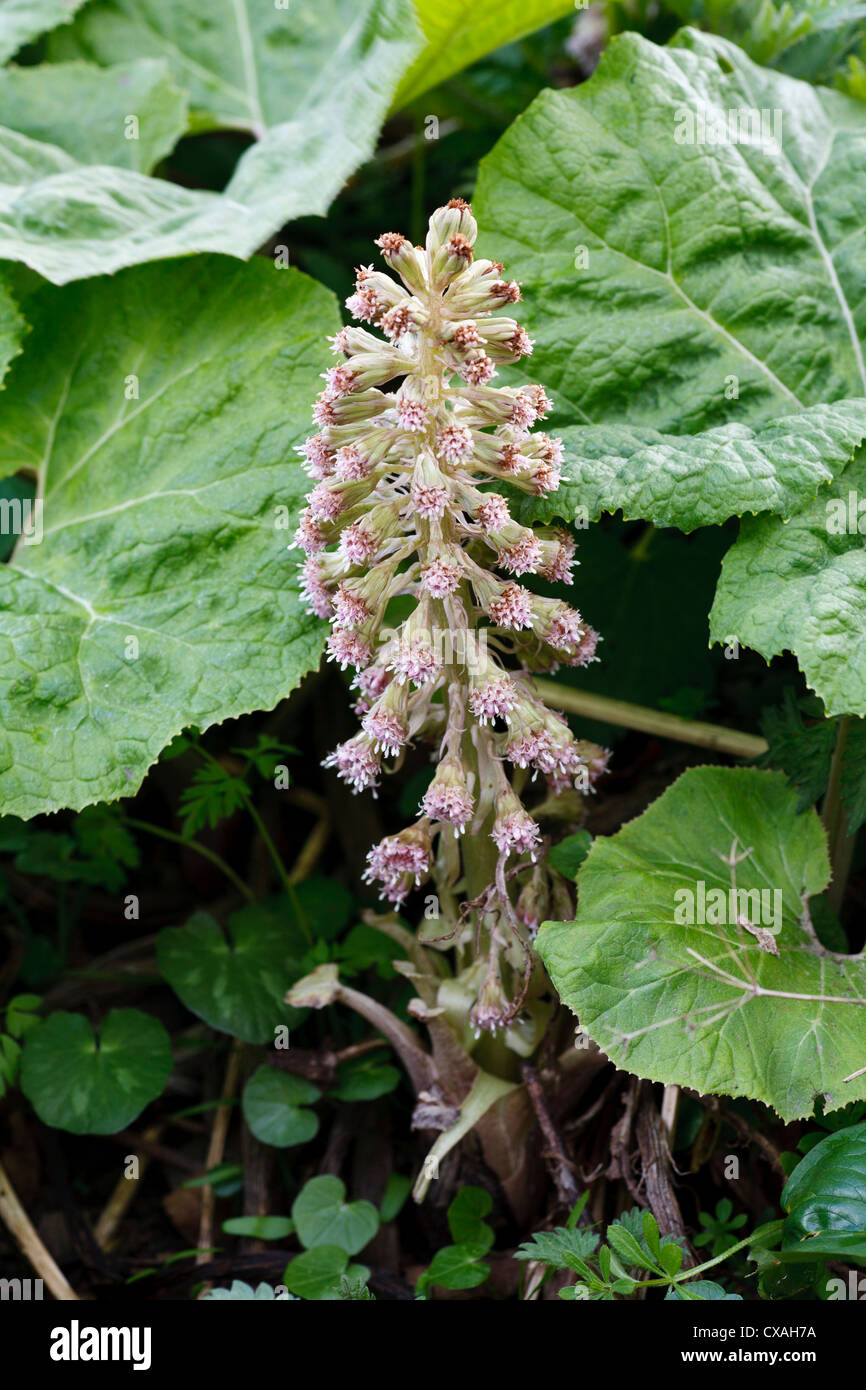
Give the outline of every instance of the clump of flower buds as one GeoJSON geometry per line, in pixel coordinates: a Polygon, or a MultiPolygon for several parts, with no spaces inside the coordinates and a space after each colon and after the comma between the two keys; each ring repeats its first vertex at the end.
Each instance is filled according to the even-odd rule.
{"type": "MultiPolygon", "coordinates": [[[[561,442],[534,428],[552,408],[541,386],[495,387],[498,367],[532,353],[532,340],[505,311],[522,296],[499,263],[474,257],[477,226],[468,203],[456,198],[433,214],[423,249],[392,232],[377,241],[390,274],[363,266],[347,306],[355,319],[382,332],[347,326],[332,341],[340,364],[329,370],[313,413],[318,430],[299,449],[313,483],[295,540],[306,555],[302,587],[311,610],[333,624],[327,654],[343,668],[354,667],[361,731],[331,754],[326,763],[357,791],[376,787],[383,765],[418,739],[436,743],[439,762],[414,826],[377,844],[368,857],[367,877],[395,904],[430,873],[436,836],[490,835],[501,867],[514,856],[536,860],[542,834],[507,780],[505,761],[545,777],[553,788],[589,790],[607,762],[604,750],[573,738],[564,720],[547,709],[534,690],[529,673],[594,661],[597,635],[574,607],[533,593],[520,582],[527,574],[570,584],[575,543],[564,529],[522,526],[512,516],[501,485],[538,497],[559,487],[561,442]],[[401,627],[384,632],[387,604],[399,596],[415,604],[401,627]]],[[[481,1001],[476,1019],[484,1027],[497,1011],[481,1001]]]]}

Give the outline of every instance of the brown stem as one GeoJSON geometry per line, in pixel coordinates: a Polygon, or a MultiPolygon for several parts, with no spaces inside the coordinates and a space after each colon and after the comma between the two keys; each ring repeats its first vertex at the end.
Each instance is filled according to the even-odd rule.
{"type": "Polygon", "coordinates": [[[288,875],[288,882],[293,885],[299,883],[309,876],[323,852],[331,833],[331,823],[330,816],[326,814],[317,821],[303,845],[293,866],[288,875]]]}
{"type": "Polygon", "coordinates": [[[39,1237],[20,1201],[1,1163],[0,1165],[0,1216],[29,1263],[43,1281],[55,1299],[62,1301],[77,1301],[79,1297],[72,1288],[39,1237]]]}
{"type": "Polygon", "coordinates": [[[562,1139],[551,1116],[542,1084],[537,1070],[530,1062],[523,1062],[521,1069],[532,1106],[545,1141],[544,1159],[555,1185],[560,1203],[571,1209],[579,1198],[579,1190],[575,1179],[572,1162],[567,1156],[562,1139]]]}
{"type": "MultiPolygon", "coordinates": [[[[225,1074],[221,1097],[223,1104],[216,1109],[206,1161],[206,1172],[214,1168],[222,1161],[231,1117],[231,1107],[228,1103],[234,1096],[241,1074],[244,1044],[240,1039],[233,1039],[225,1074]]],[[[202,1188],[202,1204],[196,1263],[203,1264],[208,1262],[213,1241],[215,1200],[215,1195],[212,1185],[208,1184],[202,1188]]]]}
{"type": "MultiPolygon", "coordinates": [[[[149,1156],[142,1147],[142,1151],[134,1154],[138,1167],[138,1176],[133,1179],[123,1173],[116,1184],[94,1227],[94,1237],[99,1247],[107,1252],[115,1245],[118,1228],[140,1187],[140,1182],[143,1177],[149,1162],[149,1156]]],[[[165,1127],[164,1122],[149,1126],[143,1137],[147,1142],[157,1143],[165,1127]]]]}
{"type": "Polygon", "coordinates": [[[690,1269],[696,1262],[688,1243],[686,1230],[671,1180],[671,1157],[667,1134],[650,1091],[645,1086],[637,1118],[636,1133],[640,1152],[646,1199],[662,1233],[675,1235],[684,1242],[683,1266],[690,1269]]]}

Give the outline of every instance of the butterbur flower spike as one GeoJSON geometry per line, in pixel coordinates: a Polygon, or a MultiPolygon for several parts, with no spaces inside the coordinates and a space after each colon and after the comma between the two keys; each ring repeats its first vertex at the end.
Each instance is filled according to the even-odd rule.
{"type": "MultiPolygon", "coordinates": [[[[433,213],[423,249],[390,231],[376,241],[389,273],[363,265],[347,307],[361,327],[344,327],[331,341],[338,358],[313,409],[316,430],[299,450],[313,484],[295,541],[308,557],[303,566],[303,592],[311,611],[333,623],[328,655],[343,668],[355,667],[362,731],[325,760],[355,791],[375,790],[384,760],[399,757],[407,744],[432,743],[440,758],[415,824],[371,849],[366,877],[396,904],[434,870],[436,837],[446,837],[466,859],[482,836],[493,842],[498,896],[525,862],[535,884],[541,831],[507,780],[508,761],[546,777],[552,788],[589,790],[607,762],[602,748],[577,741],[534,692],[529,672],[591,662],[598,637],[574,607],[535,595],[521,580],[527,575],[570,584],[575,544],[567,531],[518,525],[497,482],[535,497],[559,486],[562,445],[536,427],[553,408],[541,386],[498,387],[498,368],[532,354],[532,339],[506,312],[521,294],[497,262],[475,259],[476,223],[468,203],[456,198],[433,213]],[[398,631],[383,632],[386,604],[397,593],[413,601],[414,607],[398,631]]],[[[483,1000],[475,1014],[477,1026],[494,1028],[507,1009],[483,1000]]],[[[513,903],[498,902],[497,917],[520,929],[513,903]]]]}

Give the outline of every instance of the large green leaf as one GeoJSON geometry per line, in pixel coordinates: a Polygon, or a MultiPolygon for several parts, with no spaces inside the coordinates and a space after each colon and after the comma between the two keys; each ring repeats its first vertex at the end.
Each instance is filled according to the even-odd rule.
{"type": "Polygon", "coordinates": [[[0,130],[0,257],[21,260],[58,284],[149,260],[208,250],[247,257],[288,220],[306,214],[323,214],[348,177],[371,154],[399,80],[422,44],[410,0],[294,0],[285,7],[245,0],[222,0],[205,8],[191,0],[106,0],[87,7],[73,25],[52,37],[53,57],[119,65],[146,57],[166,62],[177,84],[190,93],[194,129],[228,126],[245,130],[255,137],[222,195],[199,192],[104,165],[80,163],[54,145],[30,141],[18,131],[0,130]]]}
{"type": "Polygon", "coordinates": [[[339,324],[333,298],[304,276],[260,260],[244,267],[213,257],[150,267],[62,291],[40,290],[25,303],[33,331],[9,389],[0,395],[0,474],[27,468],[36,473],[44,504],[42,544],[18,545],[13,561],[0,569],[0,802],[3,812],[24,815],[132,794],[161,749],[185,726],[204,727],[244,712],[274,706],[319,660],[323,626],[306,615],[299,598],[288,527],[308,484],[292,450],[303,434],[326,351],[321,337],[339,324]]]}
{"type": "Polygon", "coordinates": [[[126,1127],[163,1090],[171,1070],[172,1058],[169,1036],[160,1021],[136,1009],[119,1009],[108,1012],[95,1037],[90,1022],[80,1014],[56,1011],[29,1033],[25,1044],[21,1073],[21,1087],[44,1123],[78,1134],[110,1134],[126,1127]]]}
{"type": "MultiPolygon", "coordinates": [[[[283,123],[310,115],[318,103],[340,100],[339,87],[353,87],[356,77],[353,67],[362,66],[372,118],[386,84],[391,83],[384,110],[402,66],[413,58],[421,43],[410,0],[252,0],[213,0],[205,9],[195,0],[97,0],[76,17],[75,23],[51,36],[50,53],[53,58],[83,57],[106,65],[136,57],[161,57],[170,64],[179,84],[188,89],[195,129],[231,128],[245,130],[257,138],[283,123]]],[[[360,108],[355,114],[366,126],[365,113],[360,108]]]]}
{"type": "Polygon", "coordinates": [[[59,25],[68,23],[85,0],[0,0],[0,62],[4,62],[11,57],[23,46],[42,33],[59,25]]]}
{"type": "Polygon", "coordinates": [[[563,431],[565,454],[562,485],[544,498],[524,497],[514,510],[521,521],[550,520],[555,517],[597,519],[602,512],[623,511],[625,519],[641,518],[689,532],[699,526],[726,521],[730,516],[767,511],[789,516],[799,505],[813,500],[817,488],[848,462],[866,433],[866,398],[816,406],[754,428],[744,424],[730,424],[695,435],[665,435],[653,430],[625,426],[573,427],[563,431]]]}
{"type": "Polygon", "coordinates": [[[165,62],[145,59],[103,69],[84,63],[12,67],[0,71],[0,124],[22,135],[57,146],[82,163],[116,165],[147,174],[174,146],[186,127],[186,103],[165,62]]]}
{"type": "Polygon", "coordinates": [[[655,1080],[765,1101],[787,1120],[810,1114],[816,1096],[822,1095],[827,1113],[866,1095],[866,1075],[846,1084],[845,1078],[864,1065],[863,1042],[866,1013],[866,966],[861,956],[837,956],[820,946],[802,904],[825,887],[830,874],[824,832],[813,810],[797,815],[797,796],[779,773],[706,767],[689,770],[644,813],[611,838],[596,838],[578,878],[579,905],[576,923],[545,923],[537,938],[541,956],[563,1001],[578,1014],[582,1027],[619,1067],[655,1080]],[[737,889],[766,891],[759,915],[755,899],[749,906],[752,922],[769,932],[778,953],[742,925],[684,921],[687,892],[704,920],[714,911],[700,912],[700,889],[730,891],[729,871],[718,855],[729,855],[734,839],[749,853],[737,867],[737,889]]]}
{"type": "MultiPolygon", "coordinates": [[[[251,255],[280,222],[267,209],[246,207],[226,195],[192,190],[130,170],[107,165],[83,165],[60,148],[0,126],[0,259],[21,261],[57,284],[109,273],[131,265],[198,252],[220,251],[243,258],[251,255]]],[[[296,211],[309,211],[306,189],[301,188],[296,211]]]]}
{"type": "Polygon", "coordinates": [[[572,90],[543,92],[482,162],[475,207],[483,228],[482,250],[508,262],[509,271],[523,281],[536,343],[532,372],[551,392],[563,424],[616,423],[687,435],[721,424],[758,425],[806,406],[866,394],[863,338],[866,326],[866,111],[862,104],[758,67],[733,45],[687,29],[666,49],[630,33],[611,42],[593,79],[572,90]],[[679,143],[677,133],[689,135],[688,117],[743,109],[761,111],[781,113],[782,142],[679,143]]]}
{"type": "Polygon", "coordinates": [[[782,1248],[819,1257],[866,1259],[866,1124],[860,1124],[831,1134],[820,1141],[797,1166],[782,1193],[782,1205],[788,1213],[783,1226],[782,1248]]]}
{"type": "Polygon", "coordinates": [[[787,527],[768,519],[748,521],[724,568],[713,631],[717,637],[735,635],[767,654],[791,647],[811,681],[838,708],[862,711],[861,674],[841,671],[838,652],[856,652],[863,626],[857,595],[855,546],[840,540],[847,586],[856,592],[831,611],[795,547],[825,503],[811,500],[813,482],[837,468],[854,436],[818,445],[806,409],[866,394],[866,108],[856,102],[756,66],[732,44],[687,30],[664,50],[633,34],[613,41],[593,79],[573,91],[543,93],[483,162],[475,206],[484,227],[484,249],[508,259],[510,271],[524,280],[537,339],[533,366],[567,425],[623,426],[616,434],[569,429],[562,495],[522,505],[522,517],[621,506],[627,513],[687,527],[766,505],[793,517],[787,527]],[[707,139],[696,119],[750,111],[763,118],[769,139],[707,139]],[[726,427],[724,455],[707,430],[726,427]],[[797,411],[804,417],[793,425],[769,426],[797,411]],[[771,574],[762,573],[769,549],[771,574]]]}
{"type": "MultiPolygon", "coordinates": [[[[0,383],[3,383],[10,364],[18,356],[27,331],[27,325],[7,285],[0,279],[0,383]]],[[[4,486],[1,495],[6,498],[22,497],[21,480],[14,480],[8,488],[4,486]]],[[[4,559],[7,543],[7,535],[3,534],[0,538],[0,554],[4,559]]]]}
{"type": "Polygon", "coordinates": [[[475,0],[475,4],[467,4],[465,0],[414,0],[424,37],[424,47],[400,84],[395,100],[395,107],[404,105],[493,50],[513,41],[574,11],[574,0],[475,0]]]}
{"type": "Polygon", "coordinates": [[[866,716],[866,555],[857,510],[860,499],[866,499],[866,449],[861,449],[853,463],[805,509],[786,522],[769,516],[744,520],[739,539],[725,557],[710,620],[711,639],[724,642],[734,636],[769,659],[787,649],[795,653],[809,685],[820,695],[829,714],[851,713],[866,716]],[[854,528],[838,533],[836,506],[854,528]]]}

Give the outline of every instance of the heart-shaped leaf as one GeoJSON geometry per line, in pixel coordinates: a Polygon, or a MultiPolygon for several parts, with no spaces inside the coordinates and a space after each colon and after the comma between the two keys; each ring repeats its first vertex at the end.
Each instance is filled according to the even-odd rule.
{"type": "MultiPolygon", "coordinates": [[[[254,1288],[243,1281],[234,1280],[229,1288],[217,1288],[207,1291],[202,1297],[207,1300],[220,1301],[270,1301],[279,1300],[273,1286],[263,1282],[259,1284],[254,1288]]],[[[291,1294],[282,1294],[278,1297],[287,1301],[293,1301],[295,1297],[291,1294]]]]}
{"type": "Polygon", "coordinates": [[[305,277],[261,260],[244,267],[205,257],[168,266],[154,266],[58,292],[45,287],[23,300],[33,330],[9,388],[0,394],[0,471],[36,470],[43,507],[41,544],[20,544],[11,563],[0,568],[0,806],[23,816],[132,794],[162,748],[186,726],[200,727],[277,703],[320,658],[323,624],[309,617],[299,599],[295,560],[286,548],[307,482],[292,449],[305,431],[325,356],[321,335],[339,322],[333,297],[305,277]]]}
{"type": "Polygon", "coordinates": [[[95,1037],[89,1021],[80,1014],[57,1011],[29,1032],[25,1045],[21,1071],[21,1086],[43,1123],[78,1134],[111,1134],[126,1127],[162,1092],[172,1067],[171,1043],[163,1025],[150,1015],[134,1009],[110,1010],[95,1037]]]}
{"type": "Polygon", "coordinates": [[[355,900],[347,888],[332,878],[315,874],[295,885],[289,903],[292,921],[299,922],[300,931],[306,934],[307,945],[311,938],[317,941],[331,941],[346,927],[352,916],[355,908],[355,900]]]}
{"type": "Polygon", "coordinates": [[[302,974],[298,953],[298,928],[287,900],[278,899],[275,903],[250,905],[231,916],[226,934],[207,912],[196,913],[183,927],[162,929],[157,939],[157,958],[161,972],[186,1006],[214,1028],[255,1044],[274,1043],[277,1028],[294,1026],[304,1016],[302,1011],[287,1006],[284,1001],[288,987],[302,974]]]}
{"type": "Polygon", "coordinates": [[[847,1083],[846,1078],[864,1065],[863,1020],[866,1015],[866,964],[862,956],[837,955],[820,945],[805,904],[827,885],[829,869],[825,835],[814,810],[797,815],[797,795],[781,775],[754,769],[691,768],[640,816],[610,838],[597,837],[578,876],[577,922],[543,924],[537,940],[541,956],[563,1001],[578,1014],[582,1027],[619,1067],[657,1081],[765,1101],[788,1121],[811,1113],[817,1095],[828,1112],[866,1096],[866,1075],[847,1083]],[[731,851],[742,857],[735,866],[737,898],[731,898],[731,851]]]}
{"type": "Polygon", "coordinates": [[[449,1228],[453,1241],[458,1245],[474,1244],[482,1246],[484,1253],[493,1244],[494,1236],[492,1231],[483,1219],[491,1213],[493,1205],[492,1197],[487,1190],[472,1186],[464,1186],[457,1194],[449,1206],[447,1216],[449,1228]]]}
{"type": "Polygon", "coordinates": [[[306,1107],[315,1103],[322,1095],[315,1086],[304,1078],[263,1066],[257,1069],[248,1080],[244,1089],[242,1105],[244,1117],[253,1135],[262,1143],[281,1148],[303,1143],[314,1137],[319,1127],[318,1116],[306,1107]]]}
{"type": "Polygon", "coordinates": [[[486,1281],[490,1273],[490,1266],[480,1261],[478,1247],[472,1244],[457,1244],[444,1247],[436,1252],[430,1266],[418,1279],[416,1288],[419,1293],[433,1284],[451,1290],[461,1290],[477,1287],[486,1281]]]}
{"type": "Polygon", "coordinates": [[[305,1251],[294,1258],[287,1267],[283,1277],[285,1286],[294,1294],[305,1300],[318,1301],[337,1301],[340,1297],[340,1286],[343,1278],[362,1284],[370,1276],[367,1267],[350,1263],[345,1250],[335,1246],[322,1245],[305,1251]]]}
{"type": "Polygon", "coordinates": [[[292,1206],[292,1215],[299,1238],[305,1247],[336,1247],[350,1255],[357,1253],[374,1237],[379,1225],[379,1215],[372,1204],[364,1200],[345,1202],[345,1185],[336,1176],[325,1175],[309,1179],[292,1206]]]}

